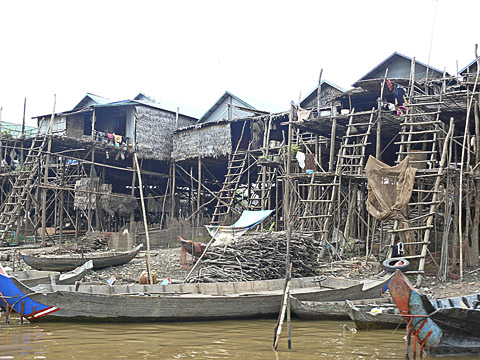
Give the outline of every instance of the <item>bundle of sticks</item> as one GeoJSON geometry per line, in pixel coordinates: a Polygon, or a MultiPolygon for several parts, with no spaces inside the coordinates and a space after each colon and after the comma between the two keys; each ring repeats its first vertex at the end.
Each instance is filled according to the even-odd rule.
{"type": "MultiPolygon", "coordinates": [[[[285,277],[286,271],[286,248],[287,238],[286,231],[278,232],[246,234],[226,246],[210,246],[199,265],[198,273],[194,274],[189,278],[187,282],[208,282],[241,281],[276,279],[285,277]]],[[[292,265],[292,277],[313,276],[317,275],[317,255],[320,249],[320,241],[314,238],[313,234],[297,233],[292,233],[290,247],[292,265]]]]}
{"type": "Polygon", "coordinates": [[[57,249],[53,251],[49,251],[48,253],[59,254],[78,253],[82,253],[97,251],[103,251],[107,250],[108,241],[107,240],[104,233],[100,232],[90,232],[78,239],[78,242],[72,240],[59,245],[57,249]]]}

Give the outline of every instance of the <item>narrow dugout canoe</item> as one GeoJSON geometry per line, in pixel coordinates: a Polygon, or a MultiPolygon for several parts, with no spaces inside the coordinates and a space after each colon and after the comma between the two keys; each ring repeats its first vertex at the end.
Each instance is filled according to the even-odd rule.
{"type": "MultiPolygon", "coordinates": [[[[273,317],[278,314],[283,297],[284,279],[243,282],[193,284],[147,285],[99,285],[77,284],[73,286],[57,286],[53,289],[48,285],[32,290],[15,279],[0,274],[0,288],[5,300],[19,312],[23,309],[26,318],[31,321],[49,320],[120,322],[185,321],[273,317]]],[[[324,280],[319,284],[315,278],[292,278],[291,294],[302,300],[344,300],[348,298],[358,299],[370,294],[379,296],[388,283],[389,278],[369,279],[363,281],[331,277],[324,280]]]]}
{"type": "MultiPolygon", "coordinates": [[[[393,305],[395,313],[370,312],[375,307],[369,306],[356,305],[352,302],[346,299],[345,304],[346,310],[350,318],[355,324],[356,328],[359,330],[388,329],[394,329],[407,326],[405,322],[396,308],[395,304],[386,305],[391,308],[393,305]]],[[[385,304],[381,304],[380,307],[385,307],[385,304]]]]}
{"type": "Polygon", "coordinates": [[[33,268],[42,271],[54,271],[63,272],[70,271],[81,265],[87,261],[92,260],[94,270],[113,266],[117,266],[125,264],[132,260],[140,251],[144,244],[140,244],[130,251],[122,252],[108,252],[84,254],[84,256],[62,255],[48,257],[29,255],[24,253],[20,253],[24,261],[33,268]]]}
{"type": "MultiPolygon", "coordinates": [[[[290,303],[292,311],[300,318],[308,320],[349,320],[350,318],[345,305],[345,300],[335,301],[302,301],[292,295],[290,303]]],[[[393,300],[388,297],[383,298],[371,298],[355,300],[351,302],[356,305],[371,309],[378,306],[394,306],[393,300]]]]}
{"type": "Polygon", "coordinates": [[[28,270],[15,272],[10,275],[20,281],[25,285],[29,287],[33,287],[37,286],[41,284],[49,284],[53,281],[56,285],[71,285],[78,281],[82,280],[88,271],[93,266],[93,262],[89,260],[82,265],[69,272],[63,273],[51,271],[28,270]]]}

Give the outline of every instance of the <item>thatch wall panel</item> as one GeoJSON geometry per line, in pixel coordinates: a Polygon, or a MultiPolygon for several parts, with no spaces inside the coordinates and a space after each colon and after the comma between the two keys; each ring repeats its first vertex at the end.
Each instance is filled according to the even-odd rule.
{"type": "Polygon", "coordinates": [[[232,144],[230,123],[197,128],[191,128],[175,133],[173,139],[173,147],[172,158],[176,161],[180,161],[199,156],[202,157],[212,157],[217,158],[221,156],[226,156],[232,152],[232,144]]]}
{"type": "Polygon", "coordinates": [[[66,123],[66,136],[74,138],[82,138],[84,134],[84,114],[80,115],[76,114],[78,115],[73,115],[68,117],[67,119],[68,119],[66,123]]]}
{"type": "MultiPolygon", "coordinates": [[[[136,130],[136,147],[140,157],[157,160],[166,161],[170,160],[173,144],[173,133],[176,128],[176,114],[171,112],[144,106],[135,106],[136,130]]],[[[181,127],[191,125],[191,120],[181,115],[178,120],[178,126],[181,127]]]]}

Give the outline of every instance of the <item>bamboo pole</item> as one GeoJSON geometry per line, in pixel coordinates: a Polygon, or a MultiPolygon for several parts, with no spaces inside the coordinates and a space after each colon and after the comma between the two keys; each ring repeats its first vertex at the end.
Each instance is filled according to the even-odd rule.
{"type": "Polygon", "coordinates": [[[334,106],[332,106],[331,108],[332,114],[331,112],[332,120],[331,134],[330,143],[330,148],[329,167],[329,171],[331,174],[334,170],[334,165],[335,147],[336,127],[336,117],[334,113],[333,115],[333,110],[334,106]]]}
{"type": "MultiPolygon", "coordinates": [[[[130,236],[132,236],[134,240],[135,238],[136,227],[135,224],[135,213],[133,210],[130,215],[130,227],[129,225],[130,231],[130,236]]],[[[136,171],[132,173],[131,192],[131,196],[135,198],[135,191],[136,175],[136,171]]],[[[132,165],[134,170],[136,170],[136,162],[134,157],[132,160],[132,165]]]]}
{"type": "MultiPolygon", "coordinates": [[[[197,192],[197,211],[200,210],[201,206],[201,198],[202,178],[202,162],[200,154],[198,154],[198,173],[197,192]]],[[[201,214],[202,213],[198,212],[197,217],[197,227],[200,227],[201,218],[201,214]]]]}
{"type": "Polygon", "coordinates": [[[90,167],[89,183],[88,204],[87,217],[88,227],[88,231],[93,231],[92,218],[92,200],[93,184],[93,180],[94,164],[93,166],[95,154],[95,150],[93,147],[91,154],[92,160],[92,164],[90,167]]]}
{"type": "MultiPolygon", "coordinates": [[[[475,209],[472,232],[472,247],[469,253],[469,262],[471,266],[479,266],[479,228],[478,226],[480,219],[480,169],[476,166],[474,183],[475,181],[475,209]]],[[[477,99],[474,109],[475,121],[475,133],[476,149],[475,156],[476,160],[476,165],[480,164],[480,126],[479,103],[479,99],[477,99]]]]}
{"type": "MultiPolygon", "coordinates": [[[[64,200],[65,192],[62,190],[60,190],[60,204],[59,225],[59,242],[62,243],[63,241],[64,212],[64,200]]],[[[63,185],[64,181],[65,169],[65,160],[62,160],[61,167],[62,171],[61,178],[61,184],[63,185]]]]}
{"type": "MultiPolygon", "coordinates": [[[[24,142],[25,126],[26,104],[26,98],[25,96],[24,101],[23,117],[22,122],[21,138],[20,161],[20,169],[23,169],[24,163],[24,142]]],[[[15,236],[15,240],[18,245],[20,230],[21,232],[21,226],[22,208],[20,205],[17,212],[17,218],[16,220],[17,224],[15,236]]]]}
{"type": "MultiPolygon", "coordinates": [[[[291,240],[291,231],[292,231],[290,219],[290,194],[291,160],[292,130],[292,125],[294,114],[294,108],[291,104],[289,117],[287,163],[286,179],[284,187],[285,192],[284,199],[284,218],[286,222],[287,237],[286,248],[286,267],[285,269],[286,273],[285,282],[284,299],[283,306],[279,315],[279,319],[275,332],[273,349],[276,351],[281,333],[283,321],[285,316],[285,311],[287,311],[288,328],[290,331],[290,317],[289,313],[291,308],[287,307],[289,295],[289,290],[291,274],[290,244],[291,240]]],[[[291,349],[291,335],[289,330],[288,341],[289,349],[291,349]]]]}
{"type": "MultiPolygon", "coordinates": [[[[48,141],[46,159],[46,163],[45,163],[43,183],[46,185],[48,181],[49,163],[50,159],[51,143],[52,143],[51,136],[55,114],[56,100],[56,95],[54,95],[54,104],[50,122],[47,131],[46,136],[48,136],[48,141]]],[[[42,246],[45,246],[46,238],[46,214],[47,190],[45,187],[42,192],[42,246]]]]}
{"type": "Polygon", "coordinates": [[[388,73],[388,67],[385,71],[385,74],[383,79],[380,93],[380,97],[377,101],[378,113],[377,121],[376,138],[377,136],[376,143],[376,159],[381,160],[382,149],[381,148],[381,131],[382,113],[382,109],[381,107],[383,99],[384,89],[385,84],[388,73]]]}
{"type": "Polygon", "coordinates": [[[175,161],[172,161],[171,166],[171,177],[172,181],[171,192],[171,198],[170,217],[170,225],[173,221],[175,212],[175,200],[176,180],[176,176],[175,161]]]}
{"type": "Polygon", "coordinates": [[[148,228],[147,218],[145,204],[143,194],[143,187],[141,175],[141,170],[138,161],[137,153],[135,151],[134,156],[135,165],[137,172],[141,202],[143,218],[145,232],[147,245],[147,269],[149,281],[150,284],[153,284],[153,280],[151,271],[151,267],[150,244],[150,240],[148,228]]]}
{"type": "Polygon", "coordinates": [[[321,85],[322,81],[323,67],[320,71],[318,84],[317,93],[317,117],[321,116],[320,115],[320,111],[321,93],[321,85]]]}

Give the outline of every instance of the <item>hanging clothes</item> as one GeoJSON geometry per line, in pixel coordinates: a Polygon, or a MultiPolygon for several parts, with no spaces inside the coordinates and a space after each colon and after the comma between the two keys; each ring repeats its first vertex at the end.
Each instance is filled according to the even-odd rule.
{"type": "Polygon", "coordinates": [[[395,85],[394,91],[393,91],[395,98],[395,105],[397,106],[401,106],[407,103],[406,94],[406,89],[403,87],[399,85],[395,85]]]}
{"type": "Polygon", "coordinates": [[[393,86],[392,82],[388,79],[386,79],[386,83],[389,90],[392,91],[393,87],[393,86]]]}
{"type": "Polygon", "coordinates": [[[298,111],[297,114],[298,122],[303,122],[305,120],[309,119],[312,112],[311,110],[300,110],[302,111],[298,111]]]}

